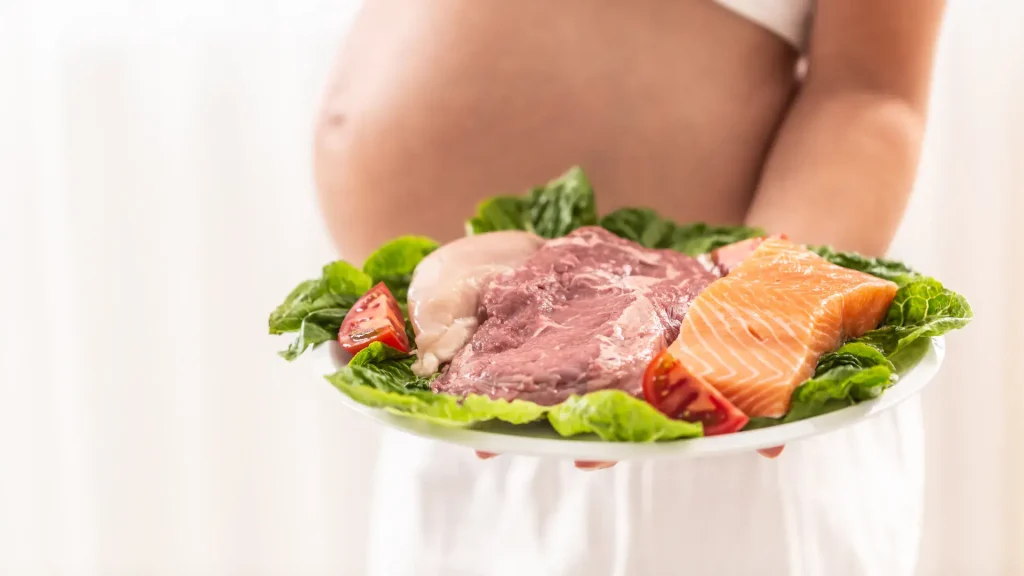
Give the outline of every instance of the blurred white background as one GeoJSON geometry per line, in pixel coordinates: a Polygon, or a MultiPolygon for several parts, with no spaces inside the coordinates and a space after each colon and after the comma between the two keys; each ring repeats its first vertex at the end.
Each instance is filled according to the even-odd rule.
{"type": "MultiPolygon", "coordinates": [[[[0,574],[362,575],[368,491],[379,431],[343,408],[336,392],[309,367],[289,365],[273,354],[281,343],[266,335],[266,315],[297,280],[315,273],[333,254],[317,212],[310,171],[313,116],[329,65],[357,4],[342,0],[0,0],[0,499],[0,574]]],[[[929,439],[926,525],[920,574],[1024,574],[1024,461],[1021,376],[1024,246],[1016,233],[1024,204],[1024,4],[996,0],[951,4],[937,72],[933,117],[917,192],[894,252],[970,297],[978,317],[968,330],[951,338],[943,377],[925,393],[929,439]]]]}

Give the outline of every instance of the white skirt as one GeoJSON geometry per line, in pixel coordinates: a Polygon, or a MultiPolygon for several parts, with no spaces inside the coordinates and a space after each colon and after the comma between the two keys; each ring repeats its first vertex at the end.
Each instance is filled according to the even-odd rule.
{"type": "Polygon", "coordinates": [[[913,398],[898,409],[846,429],[787,446],[781,457],[771,461],[753,453],[697,460],[623,463],[609,470],[581,473],[568,461],[506,456],[481,462],[468,450],[394,433],[386,439],[376,475],[371,527],[370,574],[374,576],[533,576],[758,575],[860,575],[911,576],[915,571],[921,529],[924,463],[923,433],[919,400],[913,398]]]}

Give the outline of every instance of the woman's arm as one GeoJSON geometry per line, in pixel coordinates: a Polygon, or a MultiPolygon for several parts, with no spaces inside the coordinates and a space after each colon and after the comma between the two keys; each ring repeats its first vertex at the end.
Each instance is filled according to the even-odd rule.
{"type": "Polygon", "coordinates": [[[811,36],[808,76],[771,149],[747,221],[802,242],[829,244],[841,249],[881,256],[887,249],[901,219],[915,178],[924,128],[935,46],[945,4],[942,0],[830,0],[819,2],[811,36]]]}

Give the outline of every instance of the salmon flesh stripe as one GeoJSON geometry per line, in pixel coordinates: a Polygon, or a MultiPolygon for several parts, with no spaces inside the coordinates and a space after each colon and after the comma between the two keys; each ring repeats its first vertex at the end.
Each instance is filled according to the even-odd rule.
{"type": "Polygon", "coordinates": [[[845,339],[857,337],[874,328],[883,320],[897,290],[895,283],[860,272],[834,265],[803,247],[781,239],[767,239],[725,277],[714,282],[697,296],[682,324],[679,336],[669,350],[693,376],[704,379],[749,417],[781,417],[787,412],[793,390],[812,376],[820,355],[837,348],[845,339]]]}

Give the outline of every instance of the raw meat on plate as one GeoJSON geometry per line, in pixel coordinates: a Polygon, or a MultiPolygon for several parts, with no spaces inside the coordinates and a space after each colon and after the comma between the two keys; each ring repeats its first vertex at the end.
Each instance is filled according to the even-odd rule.
{"type": "Polygon", "coordinates": [[[861,272],[834,265],[803,247],[781,239],[767,239],[726,276],[705,289],[694,302],[670,351],[693,376],[705,380],[748,416],[781,417],[787,412],[793,390],[813,375],[816,364],[821,355],[838,347],[845,339],[857,337],[874,328],[883,320],[897,290],[897,284],[861,272]]]}
{"type": "Polygon", "coordinates": [[[502,231],[461,238],[438,249],[423,259],[417,267],[408,292],[409,313],[416,332],[416,351],[418,358],[412,369],[421,377],[435,373],[441,364],[449,361],[471,338],[478,326],[479,295],[483,284],[494,275],[511,270],[520,265],[543,245],[544,239],[531,233],[520,231],[502,231]]]}
{"type": "Polygon", "coordinates": [[[529,400],[542,405],[557,404],[570,396],[614,387],[640,397],[643,372],[655,355],[663,350],[675,337],[694,297],[717,277],[694,258],[673,251],[648,249],[596,227],[585,227],[561,238],[550,240],[516,269],[493,277],[484,287],[481,298],[481,324],[467,346],[457,353],[445,372],[433,384],[434,391],[463,395],[471,392],[497,398],[529,400]]]}

